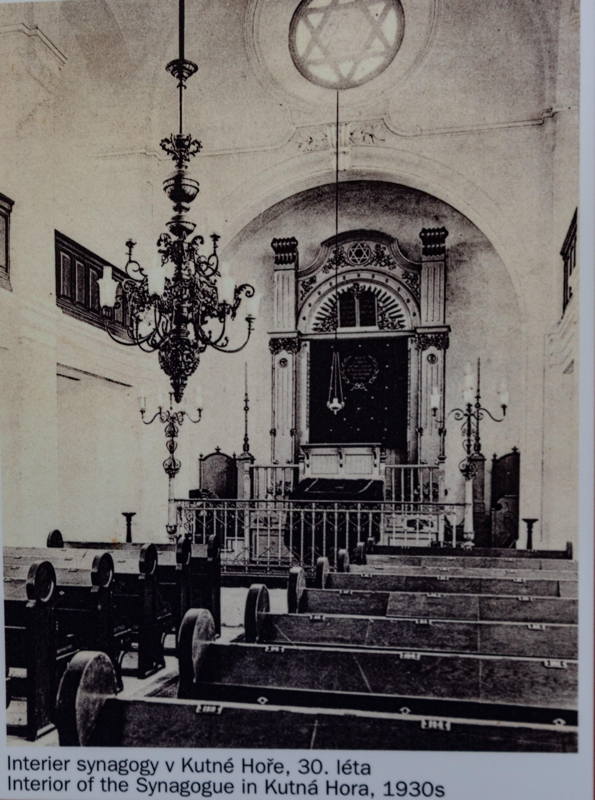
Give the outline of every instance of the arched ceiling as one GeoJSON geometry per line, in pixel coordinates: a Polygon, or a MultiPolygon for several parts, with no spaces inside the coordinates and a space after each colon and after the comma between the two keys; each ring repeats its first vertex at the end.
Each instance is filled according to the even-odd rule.
{"type": "MultiPolygon", "coordinates": [[[[366,85],[341,93],[342,112],[346,118],[383,118],[398,135],[410,136],[442,130],[505,124],[537,117],[551,102],[551,77],[555,64],[559,0],[516,0],[511,4],[494,0],[403,0],[406,34],[391,68],[366,85]]],[[[281,146],[298,126],[330,121],[334,114],[334,92],[309,83],[292,64],[287,43],[287,30],[298,0],[187,0],[186,55],[199,63],[200,69],[186,92],[188,127],[199,135],[210,152],[281,146]]],[[[61,11],[58,29],[53,19],[47,32],[70,58],[65,71],[71,75],[65,102],[85,113],[85,106],[91,106],[96,136],[109,134],[110,141],[145,138],[144,147],[155,147],[160,137],[172,127],[176,100],[173,80],[162,70],[165,62],[177,54],[177,0],[70,0],[60,3],[39,3],[34,11],[41,27],[49,14],[39,6],[57,6],[61,11]],[[121,125],[113,126],[113,107],[121,111],[121,125]]]]}

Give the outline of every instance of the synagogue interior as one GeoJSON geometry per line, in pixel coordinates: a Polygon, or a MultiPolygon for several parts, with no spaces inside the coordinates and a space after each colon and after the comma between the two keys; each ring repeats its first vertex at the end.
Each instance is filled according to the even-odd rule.
{"type": "Polygon", "coordinates": [[[0,449],[8,731],[15,741],[70,745],[279,747],[571,751],[577,750],[578,360],[578,0],[91,0],[1,4],[0,329],[0,449]],[[76,717],[83,695],[89,699],[84,723],[76,717]],[[341,722],[347,708],[358,725],[341,722]]]}

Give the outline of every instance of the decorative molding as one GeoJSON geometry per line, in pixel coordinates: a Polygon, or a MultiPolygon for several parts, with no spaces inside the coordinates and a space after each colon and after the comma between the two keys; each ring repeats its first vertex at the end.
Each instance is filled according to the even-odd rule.
{"type": "Polygon", "coordinates": [[[313,287],[316,283],[317,279],[315,274],[309,277],[299,281],[299,299],[300,303],[313,287]]]}
{"type": "MultiPolygon", "coordinates": [[[[339,124],[339,144],[341,149],[348,150],[353,146],[377,146],[386,143],[387,133],[386,125],[382,119],[373,119],[371,120],[363,120],[347,121],[339,124]]],[[[334,152],[336,145],[336,124],[322,124],[297,128],[293,140],[298,150],[303,153],[326,151],[334,152]]]]}
{"type": "Polygon", "coordinates": [[[383,287],[377,286],[366,281],[356,281],[341,285],[337,292],[329,295],[321,305],[313,323],[313,331],[317,333],[327,332],[333,332],[336,326],[337,316],[336,304],[338,296],[345,293],[359,294],[363,291],[371,291],[376,297],[377,328],[381,330],[406,330],[406,321],[405,316],[398,300],[383,287]]]}
{"type": "Polygon", "coordinates": [[[296,337],[274,337],[269,340],[269,349],[272,355],[276,355],[282,352],[293,353],[298,353],[300,346],[300,340],[296,337]]]}
{"type": "Polygon", "coordinates": [[[326,273],[333,271],[336,265],[338,269],[365,268],[371,267],[392,272],[411,273],[408,279],[410,290],[416,281],[415,277],[421,273],[421,262],[411,260],[401,252],[398,242],[394,237],[376,230],[358,229],[341,233],[337,237],[333,236],[322,242],[314,259],[310,264],[300,270],[299,280],[303,281],[319,271],[326,273]]]}
{"type": "Polygon", "coordinates": [[[449,346],[449,330],[439,330],[441,331],[427,332],[417,331],[415,337],[415,345],[417,350],[424,351],[432,347],[439,350],[447,350],[449,346]]]}
{"type": "Polygon", "coordinates": [[[7,35],[13,33],[21,33],[38,40],[49,52],[57,62],[60,68],[64,66],[68,60],[67,56],[44,34],[37,25],[30,26],[23,22],[0,26],[0,36],[7,35]]]}

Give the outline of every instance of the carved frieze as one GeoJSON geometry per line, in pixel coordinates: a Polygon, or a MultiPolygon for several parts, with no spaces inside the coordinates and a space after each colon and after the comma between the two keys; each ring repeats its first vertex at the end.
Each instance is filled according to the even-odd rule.
{"type": "Polygon", "coordinates": [[[316,283],[317,277],[313,275],[299,282],[299,298],[300,302],[302,301],[316,283]]]}
{"type": "MultiPolygon", "coordinates": [[[[340,123],[339,128],[339,140],[340,146],[343,150],[352,146],[377,146],[386,142],[387,129],[382,120],[374,119],[373,120],[351,121],[340,123]]],[[[295,138],[295,142],[298,150],[305,153],[328,150],[334,151],[336,144],[336,132],[335,125],[322,124],[314,126],[309,126],[298,129],[295,138]]]]}
{"type": "Polygon", "coordinates": [[[415,339],[415,345],[418,350],[423,351],[433,347],[440,350],[446,350],[449,346],[449,335],[448,331],[436,331],[432,332],[417,332],[415,339]]]}
{"type": "Polygon", "coordinates": [[[296,337],[274,337],[269,340],[269,349],[272,355],[276,355],[282,352],[293,353],[298,353],[300,346],[300,340],[296,337]]]}
{"type": "Polygon", "coordinates": [[[387,245],[380,243],[370,243],[362,240],[358,240],[333,249],[322,268],[322,272],[328,272],[340,267],[376,267],[393,270],[398,266],[387,245]]]}

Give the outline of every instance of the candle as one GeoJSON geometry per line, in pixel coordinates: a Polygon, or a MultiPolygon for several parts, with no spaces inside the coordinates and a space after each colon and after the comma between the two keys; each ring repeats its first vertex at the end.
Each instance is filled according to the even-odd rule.
{"type": "Polygon", "coordinates": [[[440,405],[441,395],[439,390],[437,386],[433,386],[432,389],[430,399],[430,407],[433,412],[437,411],[440,405]]]}
{"type": "Polygon", "coordinates": [[[161,257],[159,253],[152,268],[148,272],[147,276],[148,286],[148,291],[150,295],[163,295],[165,276],[165,272],[162,266],[161,257]]]}
{"type": "Polygon", "coordinates": [[[100,305],[103,307],[113,307],[116,299],[116,292],[119,284],[113,280],[111,266],[106,265],[103,269],[103,273],[102,278],[97,281],[99,292],[100,305]]]}
{"type": "Polygon", "coordinates": [[[225,302],[227,305],[232,306],[235,299],[235,281],[229,276],[223,276],[220,281],[219,294],[220,302],[225,302]]]}
{"type": "Polygon", "coordinates": [[[142,394],[138,396],[139,410],[143,413],[146,409],[146,395],[142,394]]]}
{"type": "Polygon", "coordinates": [[[498,393],[501,406],[505,408],[509,405],[509,393],[507,387],[506,381],[503,379],[500,384],[498,393]]]}
{"type": "Polygon", "coordinates": [[[465,405],[469,405],[473,404],[474,395],[473,390],[472,388],[465,388],[463,392],[463,397],[465,405]]]}
{"type": "Polygon", "coordinates": [[[257,316],[261,299],[260,293],[255,292],[253,296],[246,298],[246,316],[254,318],[257,316]]]}

